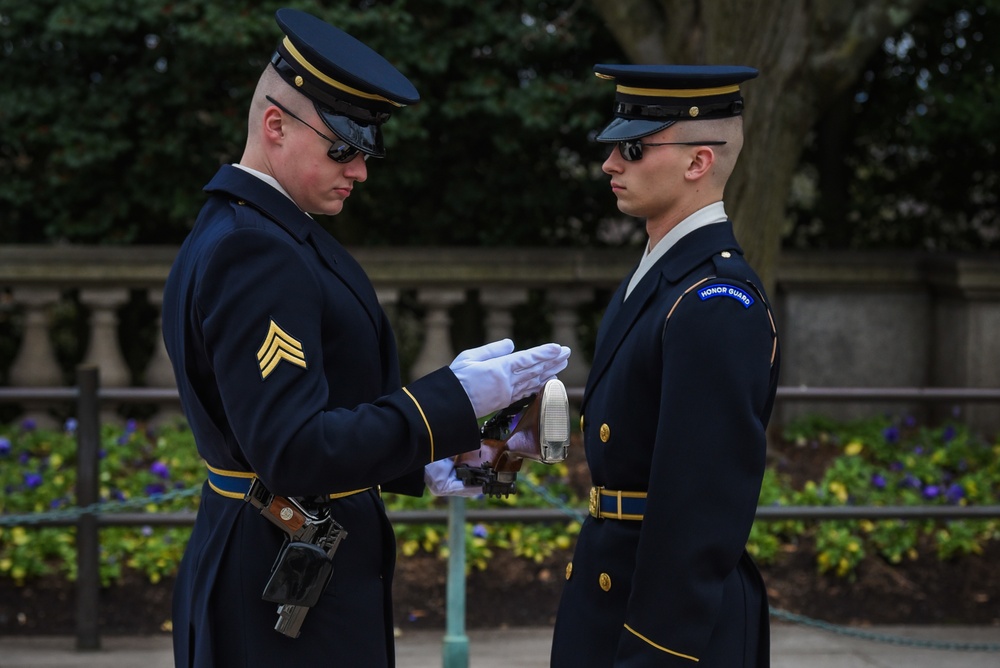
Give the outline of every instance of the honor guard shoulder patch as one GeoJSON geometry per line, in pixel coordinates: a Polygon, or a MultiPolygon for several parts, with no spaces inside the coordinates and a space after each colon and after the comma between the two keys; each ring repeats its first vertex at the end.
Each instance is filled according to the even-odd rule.
{"type": "Polygon", "coordinates": [[[287,333],[271,319],[265,340],[256,353],[262,379],[266,379],[282,360],[286,361],[303,368],[307,368],[304,352],[301,343],[287,333]]]}
{"type": "Polygon", "coordinates": [[[728,297],[739,301],[745,308],[749,308],[754,302],[754,298],[749,295],[747,290],[728,284],[723,284],[719,283],[709,285],[698,289],[697,293],[700,299],[703,301],[716,297],[728,297]]]}

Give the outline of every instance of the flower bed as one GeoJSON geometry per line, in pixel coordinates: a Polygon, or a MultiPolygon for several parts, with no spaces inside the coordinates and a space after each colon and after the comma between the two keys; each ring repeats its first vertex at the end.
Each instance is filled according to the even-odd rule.
{"type": "MultiPolygon", "coordinates": [[[[845,424],[814,418],[788,426],[780,447],[774,447],[761,494],[761,504],[824,506],[857,505],[991,505],[1000,503],[1000,446],[974,437],[960,423],[926,428],[906,419],[883,418],[845,424]]],[[[75,580],[74,528],[34,526],[25,518],[72,512],[76,477],[76,423],[70,419],[61,431],[41,431],[28,422],[0,428],[0,577],[22,584],[47,574],[75,580]]],[[[764,567],[786,552],[809,548],[819,572],[850,580],[864,561],[872,557],[896,565],[932,550],[937,560],[982,553],[985,546],[1000,539],[1000,518],[947,521],[919,520],[757,521],[748,548],[764,567]]],[[[204,469],[189,430],[182,424],[150,432],[129,421],[124,427],[105,426],[101,433],[100,500],[113,505],[139,506],[149,512],[196,510],[204,469]]],[[[190,528],[104,527],[101,531],[101,583],[117,583],[130,568],[154,583],[176,571],[190,528]]],[[[572,546],[580,524],[569,516],[566,523],[498,523],[466,525],[468,568],[485,570],[498,550],[538,563],[572,546]]],[[[583,512],[588,481],[580,444],[576,442],[567,463],[549,467],[533,464],[524,466],[519,494],[503,500],[471,500],[467,507],[548,507],[559,503],[569,514],[583,512]]],[[[447,555],[445,526],[400,524],[396,527],[401,558],[423,554],[447,555]]],[[[392,510],[445,508],[443,499],[386,495],[387,506],[392,510]]]]}

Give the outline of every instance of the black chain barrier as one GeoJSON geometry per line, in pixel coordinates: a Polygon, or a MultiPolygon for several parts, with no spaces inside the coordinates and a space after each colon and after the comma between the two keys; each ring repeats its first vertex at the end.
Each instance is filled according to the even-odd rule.
{"type": "MultiPolygon", "coordinates": [[[[1000,643],[965,643],[945,641],[923,640],[887,634],[875,633],[851,627],[838,625],[772,607],[769,612],[773,618],[825,631],[831,633],[881,643],[936,650],[976,652],[1000,652],[1000,643]]],[[[0,526],[19,526],[43,524],[48,522],[73,520],[89,514],[102,514],[160,503],[174,499],[190,497],[200,493],[201,485],[145,497],[116,501],[102,501],[82,507],[73,507],[36,513],[10,514],[0,514],[0,526]]],[[[543,487],[523,477],[521,482],[555,508],[570,518],[582,523],[588,515],[577,508],[570,506],[543,487]]]]}

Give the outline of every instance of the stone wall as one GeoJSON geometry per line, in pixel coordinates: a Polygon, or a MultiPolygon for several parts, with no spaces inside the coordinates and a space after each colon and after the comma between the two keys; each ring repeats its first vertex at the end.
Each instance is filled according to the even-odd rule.
{"type": "MultiPolygon", "coordinates": [[[[958,256],[915,253],[858,253],[788,252],[782,255],[772,296],[782,343],[782,387],[1000,388],[1000,258],[992,255],[958,256]]],[[[606,298],[639,257],[636,250],[402,248],[354,250],[371,277],[381,302],[394,317],[399,313],[397,335],[411,339],[402,347],[414,349],[408,364],[413,377],[452,361],[457,345],[473,345],[480,341],[455,340],[457,314],[479,319],[471,329],[484,341],[511,335],[526,317],[545,324],[547,335],[577,350],[563,379],[572,387],[583,386],[589,366],[587,327],[597,320],[606,298]]],[[[147,305],[146,332],[159,331],[155,321],[175,247],[69,247],[0,246],[0,330],[7,339],[0,348],[0,375],[10,387],[65,385],[66,369],[60,369],[50,334],[55,310],[68,299],[76,303],[87,343],[79,361],[99,364],[104,386],[172,387],[173,380],[159,336],[149,336],[151,348],[139,373],[129,369],[121,352],[130,344],[118,318],[138,293],[147,305]]],[[[816,411],[839,419],[888,412],[936,419],[957,410],[976,427],[991,433],[1000,432],[1000,402],[956,405],[876,401],[808,402],[786,399],[779,402],[778,423],[816,411]]]]}

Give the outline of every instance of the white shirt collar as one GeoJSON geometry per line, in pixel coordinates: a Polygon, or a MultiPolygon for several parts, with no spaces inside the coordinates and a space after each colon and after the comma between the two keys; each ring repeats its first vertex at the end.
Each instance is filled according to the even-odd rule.
{"type": "Polygon", "coordinates": [[[273,176],[264,173],[238,163],[234,163],[233,166],[250,174],[270,185],[284,195],[294,203],[291,197],[273,176]]]}
{"type": "Polygon", "coordinates": [[[627,287],[625,298],[626,300],[632,291],[654,264],[674,245],[682,238],[696,229],[715,223],[725,222],[728,218],[722,201],[718,201],[700,209],[683,220],[675,226],[658,242],[651,252],[648,242],[643,256],[627,287]]]}

